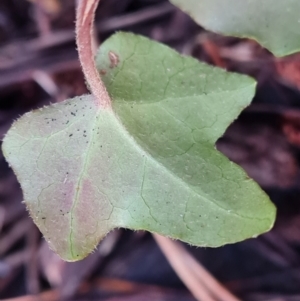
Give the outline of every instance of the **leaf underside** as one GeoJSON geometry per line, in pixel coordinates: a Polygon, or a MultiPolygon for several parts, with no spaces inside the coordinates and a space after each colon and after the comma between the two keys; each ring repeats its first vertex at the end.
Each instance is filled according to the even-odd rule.
{"type": "Polygon", "coordinates": [[[190,15],[195,21],[209,30],[219,33],[232,36],[252,38],[256,40],[262,45],[278,56],[283,56],[300,51],[300,0],[294,0],[276,1],[272,0],[179,0],[169,0],[174,4],[190,15]]]}
{"type": "Polygon", "coordinates": [[[198,62],[194,59],[182,56],[165,46],[142,37],[119,32],[103,44],[97,56],[99,71],[112,99],[113,109],[98,107],[92,96],[87,95],[62,102],[28,113],[15,122],[4,139],[3,148],[5,156],[17,175],[23,189],[24,199],[32,217],[53,249],[65,260],[72,261],[83,258],[89,254],[109,231],[119,227],[147,230],[185,241],[193,245],[214,247],[256,236],[270,229],[274,221],[275,209],[265,194],[254,181],[248,178],[244,171],[215,149],[215,141],[222,135],[226,128],[251,101],[255,88],[255,82],[248,77],[230,73],[198,62]]]}

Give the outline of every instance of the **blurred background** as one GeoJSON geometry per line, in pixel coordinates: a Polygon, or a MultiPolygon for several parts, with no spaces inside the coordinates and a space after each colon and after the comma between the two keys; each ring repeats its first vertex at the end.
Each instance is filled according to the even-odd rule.
{"type": "MultiPolygon", "coordinates": [[[[300,140],[300,54],[277,59],[253,41],[224,37],[208,32],[196,24],[186,15],[165,0],[101,0],[96,19],[96,26],[100,43],[119,29],[141,34],[169,45],[182,53],[228,70],[250,75],[258,80],[258,88],[254,101],[229,128],[224,136],[218,142],[218,149],[245,169],[248,174],[258,182],[278,208],[278,215],[274,230],[255,239],[215,249],[184,247],[199,262],[192,265],[197,271],[197,277],[191,272],[186,278],[197,279],[200,293],[208,290],[210,294],[202,294],[201,301],[267,300],[271,301],[300,300],[300,140]],[[208,273],[202,270],[201,265],[207,269],[208,273]]],[[[95,252],[84,260],[76,263],[65,263],[50,250],[26,212],[20,187],[13,173],[0,152],[0,299],[18,301],[49,300],[151,301],[191,301],[196,299],[184,284],[188,279],[179,280],[180,271],[174,271],[151,234],[120,229],[108,235],[95,252]]],[[[13,121],[27,111],[87,92],[77,57],[74,35],[75,0],[0,0],[0,140],[4,136],[13,121]]],[[[176,255],[177,260],[184,265],[184,256],[176,255]]],[[[176,253],[169,251],[167,259],[176,253]]]]}

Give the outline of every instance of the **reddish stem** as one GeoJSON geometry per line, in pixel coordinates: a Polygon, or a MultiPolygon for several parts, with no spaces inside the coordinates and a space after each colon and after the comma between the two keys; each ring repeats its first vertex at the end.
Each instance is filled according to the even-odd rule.
{"type": "Polygon", "coordinates": [[[105,86],[102,80],[96,67],[94,56],[93,47],[93,25],[95,16],[95,12],[97,7],[100,0],[79,0],[77,11],[76,22],[76,38],[79,56],[83,72],[92,94],[96,97],[97,105],[103,107],[111,107],[111,101],[105,86]]]}

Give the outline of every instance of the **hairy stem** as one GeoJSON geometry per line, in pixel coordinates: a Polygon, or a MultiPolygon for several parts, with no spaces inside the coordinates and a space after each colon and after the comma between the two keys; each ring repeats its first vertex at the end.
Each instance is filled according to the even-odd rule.
{"type": "Polygon", "coordinates": [[[79,0],[78,5],[76,19],[76,40],[78,49],[79,57],[83,72],[92,94],[95,96],[98,105],[102,107],[111,107],[111,101],[105,86],[102,80],[96,67],[95,62],[93,48],[93,25],[95,16],[95,12],[97,7],[100,0],[79,0]]]}

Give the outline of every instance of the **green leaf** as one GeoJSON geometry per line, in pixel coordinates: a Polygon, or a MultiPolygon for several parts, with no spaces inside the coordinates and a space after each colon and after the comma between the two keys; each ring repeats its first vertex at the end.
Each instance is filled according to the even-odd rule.
{"type": "Polygon", "coordinates": [[[119,32],[103,44],[96,59],[113,102],[113,108],[99,108],[92,96],[82,96],[28,113],[15,122],[5,138],[3,148],[5,156],[15,171],[23,189],[25,201],[32,217],[53,249],[63,258],[70,261],[83,258],[95,248],[101,238],[115,227],[149,230],[199,246],[218,246],[252,237],[270,229],[274,221],[275,209],[263,191],[243,171],[215,149],[214,143],[229,124],[250,101],[254,94],[255,82],[248,77],[229,73],[201,63],[192,58],[182,56],[167,47],[142,37],[119,32]]]}
{"type": "Polygon", "coordinates": [[[232,36],[252,38],[256,40],[271,51],[277,56],[282,56],[294,53],[300,50],[300,0],[287,0],[283,1],[269,0],[174,0],[169,0],[174,4],[190,15],[195,21],[209,30],[219,33],[232,36]]]}

